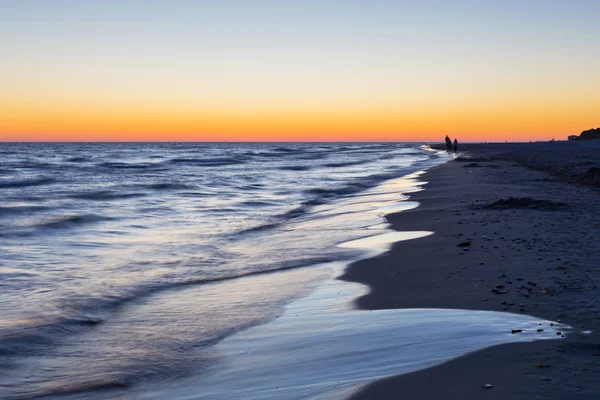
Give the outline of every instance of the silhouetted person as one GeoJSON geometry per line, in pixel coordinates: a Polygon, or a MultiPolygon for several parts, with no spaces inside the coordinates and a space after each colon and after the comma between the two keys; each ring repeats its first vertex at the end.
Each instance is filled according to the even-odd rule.
{"type": "Polygon", "coordinates": [[[457,152],[458,148],[458,143],[456,138],[455,137],[453,144],[453,151],[456,152],[457,152]]]}
{"type": "Polygon", "coordinates": [[[446,134],[445,141],[446,145],[446,149],[448,152],[452,151],[452,143],[450,138],[446,134]]]}

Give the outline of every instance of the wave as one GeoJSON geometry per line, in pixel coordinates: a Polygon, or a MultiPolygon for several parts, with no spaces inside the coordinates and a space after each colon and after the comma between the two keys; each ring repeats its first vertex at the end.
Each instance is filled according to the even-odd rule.
{"type": "Polygon", "coordinates": [[[297,157],[295,157],[295,159],[302,160],[318,160],[323,159],[329,157],[331,153],[329,152],[308,152],[306,153],[301,154],[297,157]]]}
{"type": "Polygon", "coordinates": [[[260,225],[240,230],[235,233],[234,236],[274,229],[280,226],[290,220],[300,217],[309,213],[312,207],[324,204],[337,198],[361,192],[376,186],[383,181],[399,177],[408,173],[406,169],[400,171],[396,170],[389,173],[374,174],[360,179],[355,180],[341,186],[330,188],[314,188],[304,191],[309,197],[298,206],[281,214],[275,215],[265,223],[260,225]]]}
{"type": "Polygon", "coordinates": [[[263,224],[240,230],[234,233],[233,236],[242,236],[246,234],[260,232],[268,230],[274,229],[281,226],[289,220],[296,218],[308,213],[311,206],[317,205],[322,203],[317,203],[310,200],[301,205],[288,211],[278,215],[273,216],[270,221],[263,224]]]}
{"type": "Polygon", "coordinates": [[[87,214],[85,215],[74,215],[50,218],[31,225],[5,228],[0,231],[0,237],[24,237],[31,236],[39,232],[69,229],[75,228],[84,225],[97,223],[99,222],[112,220],[114,218],[103,217],[91,214],[87,214]]]}
{"type": "Polygon", "coordinates": [[[42,206],[0,206],[0,215],[23,214],[28,214],[36,212],[48,210],[48,207],[42,206]]]}
{"type": "Polygon", "coordinates": [[[312,169],[312,167],[311,166],[301,165],[293,165],[289,166],[283,166],[279,168],[280,170],[297,171],[306,171],[312,169]]]}
{"type": "Polygon", "coordinates": [[[150,189],[157,190],[176,190],[191,189],[195,189],[196,187],[195,186],[181,183],[170,183],[167,182],[163,183],[157,183],[153,184],[145,185],[144,186],[150,189]]]}
{"type": "Polygon", "coordinates": [[[248,200],[250,201],[245,201],[238,203],[239,205],[251,207],[265,207],[277,205],[275,203],[267,201],[253,200],[248,200]]]}
{"type": "Polygon", "coordinates": [[[259,232],[268,230],[273,229],[282,225],[282,222],[272,222],[274,223],[270,223],[254,226],[249,228],[243,229],[237,232],[236,231],[236,235],[241,235],[251,233],[259,232]]]}
{"type": "Polygon", "coordinates": [[[124,169],[150,169],[155,168],[158,166],[155,164],[142,163],[140,164],[132,164],[116,162],[105,162],[100,164],[99,165],[99,166],[107,168],[124,169]]]}
{"type": "Polygon", "coordinates": [[[330,163],[324,164],[325,167],[334,168],[345,167],[350,166],[367,164],[373,161],[374,160],[362,160],[358,161],[352,161],[344,162],[330,163]]]}
{"type": "Polygon", "coordinates": [[[255,184],[249,184],[240,186],[236,186],[236,189],[243,190],[254,191],[258,190],[262,190],[265,186],[264,184],[257,183],[255,184]]]}
{"type": "Polygon", "coordinates": [[[67,159],[66,161],[69,162],[81,162],[90,161],[90,159],[86,157],[81,157],[82,156],[78,157],[72,157],[67,159]]]}
{"type": "Polygon", "coordinates": [[[180,192],[176,194],[181,197],[201,197],[203,198],[212,196],[213,195],[209,193],[197,192],[180,192]]]}
{"type": "Polygon", "coordinates": [[[20,160],[14,163],[7,163],[3,166],[9,167],[13,169],[37,169],[44,170],[54,168],[58,165],[48,162],[35,161],[26,159],[24,160],[20,160]]]}
{"type": "Polygon", "coordinates": [[[170,163],[183,163],[198,166],[213,167],[220,166],[237,165],[245,163],[246,161],[245,159],[226,157],[215,157],[217,158],[206,159],[184,158],[174,158],[169,160],[170,163]]]}
{"type": "Polygon", "coordinates": [[[315,201],[320,202],[347,195],[358,193],[373,187],[385,180],[392,179],[402,175],[406,174],[406,169],[401,173],[393,169],[391,172],[374,174],[363,178],[352,181],[346,184],[335,187],[327,188],[322,187],[320,188],[313,188],[306,191],[307,194],[313,196],[311,201],[315,201]]]}
{"type": "Polygon", "coordinates": [[[339,186],[314,188],[306,190],[307,199],[298,206],[282,214],[273,216],[269,221],[264,224],[236,232],[236,235],[240,235],[277,228],[289,220],[301,217],[309,212],[315,206],[321,205],[342,197],[350,195],[354,195],[374,187],[384,181],[403,176],[420,169],[426,164],[429,159],[414,163],[410,168],[399,168],[393,167],[387,172],[374,174],[347,182],[347,183],[339,186]]]}
{"type": "Polygon", "coordinates": [[[51,184],[56,182],[56,180],[51,178],[38,178],[34,179],[29,179],[17,181],[0,181],[0,188],[14,188],[21,187],[38,186],[51,184]]]}
{"type": "Polygon", "coordinates": [[[142,193],[119,193],[112,191],[107,190],[105,191],[88,192],[75,194],[68,196],[68,197],[76,199],[92,200],[97,201],[114,200],[142,197],[146,195],[142,193]]]}
{"type": "Polygon", "coordinates": [[[247,152],[249,153],[244,153],[245,155],[258,158],[281,158],[286,157],[286,158],[294,154],[292,153],[288,153],[268,152],[247,152]]]}
{"type": "MultiPolygon", "coordinates": [[[[215,234],[218,254],[213,256],[213,250],[206,251],[211,258],[204,263],[191,264],[186,258],[204,248],[202,239],[195,238],[192,246],[173,247],[173,253],[163,252],[156,258],[149,254],[139,259],[150,273],[132,274],[133,283],[128,279],[115,281],[111,287],[98,284],[108,274],[112,274],[115,260],[119,265],[119,259],[113,260],[109,252],[110,269],[98,271],[98,282],[86,276],[83,269],[85,284],[91,283],[91,290],[82,290],[77,294],[64,291],[51,296],[42,293],[39,299],[59,299],[54,311],[50,303],[39,320],[24,322],[25,318],[33,317],[28,304],[24,304],[24,310],[16,310],[13,330],[0,329],[0,353],[10,356],[0,360],[1,365],[8,365],[8,361],[22,359],[29,355],[50,359],[60,352],[67,352],[67,346],[80,343],[78,333],[97,335],[113,326],[111,321],[120,322],[118,310],[123,307],[132,307],[146,298],[167,290],[177,291],[185,286],[209,284],[288,269],[305,267],[342,258],[346,254],[336,249],[325,252],[294,251],[269,259],[258,255],[242,264],[236,257],[234,263],[223,262],[228,259],[222,254],[236,247],[228,248],[229,241],[243,240],[243,245],[268,246],[270,229],[277,229],[292,218],[303,218],[315,205],[333,201],[341,196],[367,189],[377,184],[382,174],[347,182],[334,180],[325,183],[322,174],[277,173],[277,169],[302,171],[313,168],[323,168],[324,162],[330,168],[342,168],[348,165],[358,165],[353,156],[338,156],[337,145],[327,150],[315,146],[274,150],[272,146],[261,147],[269,157],[283,157],[266,159],[261,155],[239,155],[239,149],[220,151],[221,157],[212,157],[206,152],[191,153],[188,147],[178,151],[151,150],[165,154],[164,159],[152,161],[147,153],[140,164],[124,156],[107,156],[98,161],[96,151],[86,151],[80,161],[62,164],[75,173],[63,179],[72,184],[69,188],[61,188],[58,200],[52,186],[37,194],[40,207],[43,199],[52,205],[69,197],[87,200],[107,200],[143,196],[152,201],[136,201],[135,208],[122,210],[123,214],[130,215],[147,217],[145,210],[154,210],[152,217],[165,215],[164,210],[172,210],[175,217],[182,215],[176,213],[200,210],[211,218],[231,217],[233,212],[245,216],[247,212],[252,218],[247,221],[256,221],[254,215],[264,221],[263,225],[252,227],[241,233],[255,233],[258,237],[239,238],[230,232],[236,224],[215,234]],[[180,210],[162,197],[173,192],[180,196],[207,196],[226,200],[216,206],[209,201],[188,201],[190,206],[180,210]],[[246,174],[245,167],[217,168],[222,165],[242,165],[248,161],[266,173],[255,176],[246,174]],[[277,212],[265,207],[280,206],[302,196],[286,213],[269,218],[277,212]],[[173,260],[177,257],[177,268],[169,268],[159,260],[173,260]],[[300,161],[302,157],[310,159],[331,157],[325,161],[300,161]],[[93,154],[93,163],[76,165],[93,154]],[[294,185],[293,178],[307,175],[298,185],[294,185]],[[145,175],[143,180],[128,176],[136,173],[145,175]],[[279,193],[286,191],[290,194],[289,198],[279,193]],[[166,173],[154,173],[159,167],[166,173]],[[264,237],[257,232],[267,231],[264,237]],[[104,327],[105,322],[112,325],[104,327]]],[[[116,368],[105,374],[91,374],[82,379],[85,370],[74,379],[58,379],[52,382],[14,381],[23,385],[23,390],[43,390],[51,394],[63,394],[102,389],[135,383],[148,370],[142,360],[123,355],[123,362],[131,362],[130,368],[116,368]],[[59,387],[62,392],[52,392],[59,387]]],[[[87,211],[60,210],[51,212],[74,213],[62,217],[42,220],[41,214],[28,217],[29,222],[35,217],[37,224],[21,228],[23,233],[31,234],[36,241],[50,235],[60,237],[78,233],[90,224],[113,219],[94,214],[104,214],[92,203],[81,201],[76,205],[87,211]]],[[[33,280],[45,282],[49,279],[41,270],[42,276],[23,279],[23,285],[31,285],[33,280]]],[[[0,208],[0,213],[28,213],[27,209],[4,208],[0,208]]],[[[111,227],[91,226],[95,231],[120,230],[111,223],[111,227]]],[[[363,175],[367,172],[356,168],[343,177],[363,175]]],[[[148,231],[135,233],[152,235],[153,223],[146,218],[148,231]]],[[[88,357],[88,343],[81,343],[82,349],[86,349],[82,356],[88,357]]],[[[400,168],[386,176],[393,177],[400,175],[400,168]]],[[[202,232],[202,224],[197,229],[204,235],[212,237],[212,232],[202,232]]],[[[24,241],[5,240],[12,246],[24,241]]],[[[33,359],[22,364],[29,366],[37,364],[33,359]]],[[[161,370],[156,374],[172,374],[173,371],[161,370]]],[[[156,364],[158,370],[170,362],[156,364]]],[[[63,159],[77,154],[62,154],[63,159]]],[[[241,220],[242,226],[254,223],[241,220]]],[[[73,264],[83,259],[79,259],[73,258],[73,264]]],[[[21,202],[1,205],[25,204],[21,202]]],[[[81,251],[80,247],[69,250],[81,251]]],[[[75,239],[74,246],[80,246],[75,239]]],[[[158,252],[160,248],[150,250],[158,252]]],[[[132,222],[128,217],[125,222],[132,222]]]]}
{"type": "Polygon", "coordinates": [[[108,377],[105,379],[101,379],[96,381],[92,380],[85,383],[76,383],[72,385],[66,384],[61,384],[54,388],[35,390],[17,394],[7,397],[6,400],[22,400],[60,396],[74,395],[103,390],[118,389],[124,389],[129,387],[130,385],[118,378],[112,378],[108,377]]]}
{"type": "Polygon", "coordinates": [[[274,149],[275,151],[284,152],[296,152],[299,150],[294,148],[279,146],[281,147],[275,147],[274,149]]]}
{"type": "Polygon", "coordinates": [[[2,277],[2,279],[8,278],[23,277],[29,277],[37,275],[37,273],[32,273],[32,272],[21,269],[14,268],[8,267],[1,267],[0,265],[0,277],[2,277]]]}
{"type": "Polygon", "coordinates": [[[274,263],[260,270],[248,269],[235,274],[230,273],[221,275],[175,280],[168,282],[150,282],[127,288],[123,288],[121,293],[114,293],[104,296],[75,301],[70,304],[67,298],[61,304],[62,315],[54,317],[41,317],[13,327],[3,329],[0,333],[0,356],[44,355],[50,350],[62,344],[66,335],[78,334],[89,331],[108,321],[110,315],[132,302],[147,298],[165,291],[206,284],[211,284],[239,279],[251,276],[264,275],[286,270],[298,269],[339,260],[340,254],[328,256],[317,256],[274,263]]]}

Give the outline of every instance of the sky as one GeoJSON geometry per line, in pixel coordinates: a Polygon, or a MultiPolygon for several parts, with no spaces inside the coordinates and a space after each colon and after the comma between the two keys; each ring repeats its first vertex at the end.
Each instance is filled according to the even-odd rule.
{"type": "Polygon", "coordinates": [[[0,141],[434,141],[447,134],[465,141],[564,139],[568,135],[600,125],[600,0],[463,1],[341,0],[0,0],[0,141]]]}

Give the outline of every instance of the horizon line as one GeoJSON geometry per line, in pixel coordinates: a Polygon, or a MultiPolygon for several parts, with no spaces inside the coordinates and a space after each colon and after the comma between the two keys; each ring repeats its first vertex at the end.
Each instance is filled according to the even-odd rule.
{"type": "MultiPolygon", "coordinates": [[[[229,141],[225,140],[219,141],[212,141],[208,140],[200,141],[176,140],[172,141],[147,140],[137,141],[116,141],[112,140],[106,141],[63,141],[59,140],[55,141],[38,141],[34,140],[28,141],[4,141],[0,140],[0,143],[5,144],[61,143],[67,144],[80,143],[95,143],[102,144],[113,143],[117,144],[120,143],[125,144],[132,143],[421,143],[425,144],[436,143],[442,143],[443,139],[439,141],[433,141],[429,140],[425,141],[405,140],[375,140],[371,141],[365,140],[301,140],[294,141],[294,140],[271,141],[267,140],[243,141],[229,141]]],[[[501,141],[497,140],[470,140],[462,141],[459,143],[525,143],[544,142],[553,140],[556,141],[569,141],[567,140],[545,139],[547,140],[505,140],[501,141]]]]}

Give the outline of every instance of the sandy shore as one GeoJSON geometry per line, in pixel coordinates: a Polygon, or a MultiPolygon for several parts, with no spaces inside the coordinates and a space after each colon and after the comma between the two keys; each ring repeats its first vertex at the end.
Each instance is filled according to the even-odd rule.
{"type": "Polygon", "coordinates": [[[522,313],[571,325],[576,331],[563,340],[497,346],[459,358],[437,367],[376,382],[354,395],[356,399],[438,398],[465,399],[600,399],[600,299],[600,253],[597,242],[600,229],[598,174],[600,163],[600,143],[583,143],[464,145],[460,154],[474,159],[456,161],[431,169],[422,178],[428,182],[424,191],[413,194],[410,199],[422,203],[417,209],[389,215],[388,219],[395,230],[428,230],[436,232],[432,236],[395,244],[389,252],[379,257],[358,262],[349,267],[342,279],[368,284],[372,291],[357,301],[359,307],[365,309],[410,308],[454,308],[522,313]],[[494,203],[511,197],[530,198],[532,203],[514,201],[494,203]],[[494,386],[490,389],[481,388],[486,382],[494,386]],[[536,368],[538,362],[550,368],[536,368]]]}

